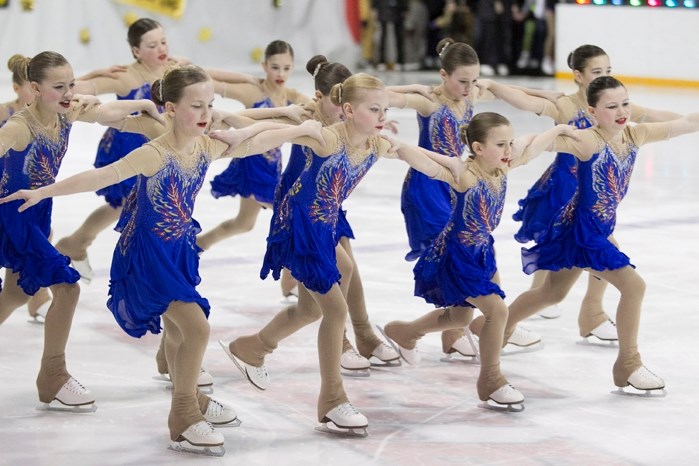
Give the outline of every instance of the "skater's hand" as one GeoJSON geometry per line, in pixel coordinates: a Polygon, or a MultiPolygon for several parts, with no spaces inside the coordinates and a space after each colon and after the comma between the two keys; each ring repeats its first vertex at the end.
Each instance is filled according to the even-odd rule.
{"type": "Polygon", "coordinates": [[[399,122],[395,120],[387,120],[384,125],[384,129],[390,131],[393,135],[397,135],[398,133],[398,128],[399,122]]]}
{"type": "Polygon", "coordinates": [[[304,128],[307,136],[317,140],[320,143],[321,147],[325,147],[325,140],[322,135],[322,131],[323,127],[319,121],[313,120],[307,120],[302,123],[298,127],[304,128]]]}
{"type": "Polygon", "coordinates": [[[285,117],[292,121],[296,123],[300,123],[308,119],[312,118],[310,111],[303,106],[297,104],[293,104],[282,108],[283,113],[285,117]]]}
{"type": "Polygon", "coordinates": [[[444,160],[440,162],[443,166],[449,170],[457,184],[459,183],[460,175],[466,170],[468,163],[468,158],[464,159],[461,157],[444,157],[444,160]]]}
{"type": "Polygon", "coordinates": [[[93,108],[102,104],[98,97],[91,95],[77,94],[72,97],[72,102],[74,102],[74,106],[79,109],[79,114],[81,115],[87,112],[93,108]]]}
{"type": "Polygon", "coordinates": [[[402,160],[398,152],[403,146],[403,142],[397,139],[390,135],[386,134],[381,134],[382,138],[389,142],[389,147],[387,151],[388,154],[394,154],[398,158],[402,160]]]}
{"type": "Polygon", "coordinates": [[[489,79],[483,79],[479,78],[476,82],[475,84],[481,91],[488,91],[494,82],[493,80],[489,79]]]}
{"type": "Polygon", "coordinates": [[[154,102],[148,100],[144,100],[145,107],[141,110],[141,114],[146,114],[160,122],[164,127],[166,123],[164,115],[160,113],[157,107],[154,102]]]}
{"type": "Polygon", "coordinates": [[[235,149],[244,141],[248,138],[248,132],[243,129],[236,129],[232,128],[228,130],[217,130],[210,133],[210,137],[228,144],[229,147],[223,152],[222,157],[228,156],[235,149]]]}
{"type": "Polygon", "coordinates": [[[38,194],[38,190],[19,190],[12,194],[3,198],[0,198],[0,204],[11,202],[17,200],[22,200],[25,202],[18,207],[18,212],[22,212],[44,199],[39,192],[38,194]]]}
{"type": "Polygon", "coordinates": [[[570,138],[576,141],[580,141],[581,140],[575,127],[570,125],[564,124],[560,124],[555,127],[559,132],[559,136],[566,137],[570,138]]]}

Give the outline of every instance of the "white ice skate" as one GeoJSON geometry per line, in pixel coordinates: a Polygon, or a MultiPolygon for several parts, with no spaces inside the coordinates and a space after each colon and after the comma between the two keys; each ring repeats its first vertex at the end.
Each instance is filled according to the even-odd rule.
{"type": "Polygon", "coordinates": [[[88,413],[95,412],[97,408],[95,404],[95,399],[91,392],[87,389],[75,379],[72,376],[61,388],[52,402],[43,404],[36,408],[39,410],[56,411],[66,411],[78,413],[88,413]]]}
{"type": "Polygon", "coordinates": [[[506,355],[522,353],[535,351],[543,348],[543,344],[539,335],[534,332],[517,325],[515,330],[508,340],[506,346],[502,351],[502,356],[506,355]]]}
{"type": "Polygon", "coordinates": [[[214,399],[210,398],[206,412],[203,414],[206,421],[217,427],[238,427],[241,423],[234,408],[218,401],[214,399]]]}
{"type": "Polygon", "coordinates": [[[349,402],[347,402],[337,406],[327,413],[321,422],[321,425],[315,428],[318,431],[348,437],[359,437],[364,438],[368,436],[367,428],[368,424],[367,418],[356,410],[349,402]]]}
{"type": "Polygon", "coordinates": [[[44,324],[47,313],[52,301],[53,300],[49,300],[41,305],[40,307],[36,309],[36,314],[32,315],[30,314],[28,322],[35,324],[44,324]]]}
{"type": "Polygon", "coordinates": [[[611,392],[614,394],[647,397],[662,397],[666,396],[665,383],[662,379],[653,373],[644,366],[641,366],[630,375],[627,381],[627,386],[622,388],[620,387],[616,390],[611,392]]]}
{"type": "Polygon", "coordinates": [[[588,345],[610,347],[618,347],[618,336],[615,323],[612,320],[608,319],[595,328],[587,335],[583,339],[580,343],[588,345]]]}
{"type": "Polygon", "coordinates": [[[419,364],[421,359],[421,355],[419,354],[417,345],[412,349],[403,348],[403,347],[399,345],[389,337],[385,333],[384,329],[377,325],[376,327],[388,342],[393,348],[408,365],[414,366],[419,364]]]}
{"type": "Polygon", "coordinates": [[[176,441],[172,441],[168,448],[175,451],[192,453],[219,457],[225,455],[224,440],[223,435],[215,430],[211,424],[205,421],[201,421],[187,428],[178,438],[176,441]]]}
{"type": "MultiPolygon", "coordinates": [[[[214,390],[213,389],[213,376],[209,373],[202,367],[199,374],[197,382],[198,387],[201,392],[207,394],[212,394],[214,390]]],[[[164,374],[160,374],[152,377],[155,380],[171,383],[172,382],[168,373],[164,374]]]]}
{"type": "Polygon", "coordinates": [[[562,311],[558,304],[551,306],[544,309],[538,313],[539,316],[546,319],[555,319],[561,317],[562,311]]]}
{"type": "Polygon", "coordinates": [[[516,412],[520,412],[524,410],[524,396],[515,388],[511,384],[506,384],[490,394],[489,399],[481,403],[478,407],[499,411],[516,412]]]}
{"type": "Polygon", "coordinates": [[[252,366],[237,358],[230,350],[228,344],[221,340],[218,341],[225,352],[241,372],[253,386],[260,390],[266,390],[269,386],[271,381],[265,365],[258,367],[252,366]]]}
{"type": "Polygon", "coordinates": [[[480,363],[480,359],[478,337],[472,334],[469,328],[466,326],[463,336],[458,339],[453,343],[451,348],[453,351],[444,355],[440,360],[444,362],[461,361],[472,363],[480,363]]]}
{"type": "Polygon", "coordinates": [[[70,266],[76,270],[80,274],[82,281],[86,284],[90,284],[94,276],[94,272],[90,264],[88,257],[86,255],[85,259],[77,260],[71,259],[70,266]]]}
{"type": "Polygon", "coordinates": [[[372,352],[369,360],[372,366],[377,367],[395,367],[401,365],[400,355],[394,348],[382,341],[372,352]]]}
{"type": "Polygon", "coordinates": [[[342,375],[354,377],[370,377],[370,364],[369,360],[365,358],[355,351],[353,347],[342,353],[340,362],[342,375]]]}

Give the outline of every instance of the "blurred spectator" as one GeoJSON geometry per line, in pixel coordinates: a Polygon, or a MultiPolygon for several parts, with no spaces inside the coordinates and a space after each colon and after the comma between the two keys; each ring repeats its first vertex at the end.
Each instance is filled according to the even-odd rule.
{"type": "Polygon", "coordinates": [[[441,30],[435,23],[436,19],[443,15],[446,4],[446,0],[423,0],[429,15],[429,19],[427,33],[427,37],[426,54],[424,62],[424,69],[439,69],[440,65],[440,62],[436,51],[437,45],[444,36],[441,30]]]}
{"type": "Polygon", "coordinates": [[[422,0],[409,0],[408,11],[405,20],[404,28],[405,36],[405,48],[406,68],[418,70],[423,63],[426,55],[427,37],[427,31],[429,19],[429,11],[422,0]]]}
{"type": "Polygon", "coordinates": [[[477,28],[478,34],[476,50],[478,51],[481,64],[481,75],[486,76],[492,76],[496,73],[501,76],[507,76],[509,72],[509,65],[511,61],[512,21],[512,0],[477,0],[476,5],[477,28]]]}
{"type": "Polygon", "coordinates": [[[524,0],[519,2],[521,6],[514,5],[512,17],[514,21],[522,24],[521,29],[521,50],[516,65],[520,72],[524,72],[528,74],[541,74],[541,66],[544,54],[544,43],[546,35],[546,21],[545,17],[546,5],[547,0],[524,0]]]}
{"type": "Polygon", "coordinates": [[[372,8],[375,17],[381,27],[379,47],[378,53],[379,57],[378,64],[387,64],[387,69],[393,69],[392,63],[387,62],[386,45],[389,28],[393,33],[394,41],[399,68],[401,68],[405,62],[404,57],[404,22],[408,7],[408,0],[372,0],[372,8]]]}
{"type": "Polygon", "coordinates": [[[376,30],[375,20],[372,10],[372,0],[359,0],[358,2],[360,23],[360,43],[362,59],[360,63],[360,67],[363,68],[371,66],[375,66],[375,45],[374,38],[376,30]]]}
{"type": "Polygon", "coordinates": [[[442,37],[449,37],[458,42],[463,42],[473,47],[474,43],[473,25],[474,21],[473,14],[465,0],[446,0],[445,8],[442,15],[434,20],[435,24],[442,32],[442,37]]]}

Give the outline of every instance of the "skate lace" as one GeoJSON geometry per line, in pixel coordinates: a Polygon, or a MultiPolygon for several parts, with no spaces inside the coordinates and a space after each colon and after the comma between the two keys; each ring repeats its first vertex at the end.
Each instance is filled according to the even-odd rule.
{"type": "Polygon", "coordinates": [[[253,368],[259,378],[260,377],[267,378],[268,376],[267,370],[265,365],[263,365],[259,367],[254,367],[253,365],[253,368]]]}
{"type": "Polygon", "coordinates": [[[338,406],[337,408],[339,412],[342,416],[346,418],[351,416],[358,415],[360,414],[358,410],[350,403],[348,402],[349,403],[344,403],[338,406]]]}
{"type": "Polygon", "coordinates": [[[67,383],[65,385],[65,389],[70,392],[74,394],[83,394],[88,391],[87,390],[82,384],[75,379],[71,377],[67,383]]]}
{"type": "Polygon", "coordinates": [[[365,359],[365,358],[355,351],[354,348],[352,348],[348,350],[343,353],[356,360],[363,359],[361,360],[365,359]]]}
{"type": "Polygon", "coordinates": [[[212,424],[206,421],[201,421],[189,427],[196,433],[203,436],[215,432],[215,430],[212,424]]]}
{"type": "Polygon", "coordinates": [[[217,416],[221,415],[224,410],[224,407],[221,403],[214,399],[210,398],[209,401],[207,408],[207,414],[211,416],[217,416]]]}

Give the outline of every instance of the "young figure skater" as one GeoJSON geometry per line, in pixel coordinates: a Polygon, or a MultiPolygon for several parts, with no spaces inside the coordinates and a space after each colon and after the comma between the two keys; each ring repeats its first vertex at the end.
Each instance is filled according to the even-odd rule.
{"type": "Polygon", "coordinates": [[[503,333],[508,313],[496,268],[492,232],[499,223],[504,205],[508,170],[529,161],[547,148],[558,135],[570,135],[574,128],[562,124],[538,136],[527,136],[513,140],[513,130],[508,120],[499,114],[487,112],[475,115],[469,123],[461,127],[461,140],[471,154],[467,167],[457,181],[447,170],[441,169],[435,177],[450,185],[452,199],[451,216],[443,230],[421,255],[414,269],[416,295],[441,308],[410,322],[394,321],[385,325],[384,332],[397,346],[402,357],[410,364],[418,364],[417,341],[427,333],[452,329],[462,329],[472,321],[473,306],[483,312],[485,323],[480,331],[479,350],[481,363],[477,387],[478,397],[489,407],[488,400],[494,402],[496,407],[506,407],[511,410],[523,410],[524,396],[507,382],[500,369],[500,351],[503,344],[503,333]]]}
{"type": "MultiPolygon", "coordinates": [[[[170,414],[168,420],[172,449],[223,456],[224,437],[211,426],[235,423],[237,418],[234,409],[204,395],[197,390],[197,378],[209,333],[208,317],[210,305],[195,289],[200,280],[198,273],[198,248],[194,239],[199,225],[191,216],[194,200],[202,184],[209,164],[229,150],[228,145],[203,135],[212,118],[213,80],[200,68],[189,65],[175,68],[153,83],[153,101],[164,108],[171,120],[166,133],[110,165],[82,173],[38,190],[22,190],[0,201],[25,200],[18,210],[24,210],[45,198],[95,190],[136,176],[134,204],[124,211],[122,233],[113,255],[108,305],[120,326],[131,336],[139,337],[148,332],[159,333],[161,317],[166,331],[165,351],[174,387],[170,414]]],[[[319,136],[320,125],[309,122],[298,126],[290,126],[247,138],[253,129],[240,130],[235,136],[236,141],[247,139],[232,149],[230,156],[242,157],[253,151],[266,150],[290,138],[309,135],[319,136]]],[[[134,129],[125,124],[121,130],[134,129]]],[[[16,210],[16,204],[6,207],[16,210]]]]}
{"type": "MultiPolygon", "coordinates": [[[[524,93],[517,89],[487,80],[480,81],[479,85],[517,108],[550,117],[557,123],[566,123],[581,129],[593,126],[594,118],[590,115],[586,101],[586,92],[590,82],[600,76],[608,76],[611,72],[610,60],[605,51],[595,45],[583,45],[574,50],[567,58],[579,91],[573,94],[562,96],[554,102],[524,93]]],[[[524,199],[519,201],[520,208],[514,215],[514,219],[523,223],[515,237],[520,242],[537,241],[550,227],[555,215],[562,206],[572,202],[577,188],[577,159],[571,154],[559,153],[551,165],[529,191],[524,199]]],[[[578,321],[580,336],[585,338],[593,337],[602,342],[617,341],[616,326],[603,310],[603,297],[607,283],[593,274],[589,274],[587,291],[581,304],[578,321]]],[[[657,122],[674,120],[682,116],[676,113],[645,108],[630,103],[630,120],[636,122],[657,122]]],[[[546,272],[542,270],[534,273],[532,289],[543,283],[546,272]]],[[[541,314],[550,318],[560,314],[541,314]]]]}
{"type": "MultiPolygon", "coordinates": [[[[49,242],[52,202],[47,200],[28,213],[17,213],[17,205],[0,205],[0,267],[5,267],[5,281],[0,283],[0,323],[42,288],[50,287],[53,297],[45,318],[44,348],[37,383],[39,398],[46,408],[73,407],[79,410],[95,410],[93,395],[68,373],[65,360],[65,350],[79,294],[79,274],[69,265],[70,259],[60,254],[49,242]]],[[[33,102],[13,115],[0,130],[0,155],[3,168],[0,180],[0,196],[5,196],[19,189],[35,190],[53,183],[67,149],[70,130],[74,121],[98,122],[102,124],[119,121],[135,111],[158,112],[151,101],[115,102],[87,109],[73,92],[73,71],[66,59],[58,53],[45,51],[32,58],[20,57],[16,67],[23,73],[22,78],[30,84],[34,97],[33,102]]]]}
{"type": "MultiPolygon", "coordinates": [[[[118,100],[150,99],[151,83],[162,76],[165,70],[178,61],[170,57],[164,30],[158,22],[149,18],[141,18],[128,27],[127,39],[135,61],[114,76],[84,76],[76,81],[76,92],[90,95],[115,94],[118,100]]],[[[89,215],[76,231],[58,241],[55,248],[72,259],[74,267],[79,271],[84,282],[88,283],[93,279],[94,274],[88,258],[87,250],[99,233],[117,221],[123,208],[124,200],[136,182],[132,179],[100,190],[97,194],[104,197],[107,204],[98,208],[89,215]]],[[[102,137],[98,146],[94,167],[99,168],[118,160],[147,141],[146,137],[140,134],[122,132],[110,127],[102,137]]]]}
{"type": "MultiPolygon", "coordinates": [[[[209,231],[198,235],[197,243],[206,252],[212,245],[229,237],[251,231],[255,224],[260,210],[271,206],[274,200],[274,194],[281,175],[281,148],[275,148],[265,153],[254,157],[232,160],[227,168],[211,181],[212,193],[216,198],[224,196],[240,196],[240,207],[236,217],[223,222],[209,231]]],[[[247,108],[282,107],[291,104],[302,104],[310,102],[309,98],[295,90],[286,87],[286,83],[293,69],[294,52],[290,44],[281,40],[274,40],[266,48],[262,66],[266,77],[253,83],[230,83],[231,80],[238,81],[240,76],[237,72],[232,76],[228,71],[208,70],[211,76],[217,81],[216,92],[223,97],[237,100],[247,108]]],[[[282,283],[282,294],[288,298],[293,292],[295,281],[286,276],[282,283]]]]}
{"type": "MultiPolygon", "coordinates": [[[[370,359],[376,364],[391,365],[399,362],[399,355],[395,350],[377,337],[369,321],[364,298],[364,291],[349,240],[355,238],[352,229],[346,218],[346,212],[341,207],[338,211],[336,238],[351,260],[353,269],[347,295],[348,310],[354,331],[358,353],[344,334],[343,341],[343,350],[340,363],[344,375],[368,376],[371,364],[370,359]]],[[[315,89],[314,101],[305,106],[311,118],[321,122],[325,128],[341,121],[344,117],[341,106],[337,106],[331,101],[330,92],[335,84],[341,83],[352,74],[343,64],[328,61],[324,55],[318,55],[311,58],[306,65],[306,69],[313,77],[315,89]]],[[[305,167],[312,159],[310,149],[293,143],[289,160],[283,172],[275,194],[274,206],[276,210],[305,167]]],[[[293,312],[297,304],[292,304],[285,312],[293,312]]]]}
{"type": "MultiPolygon", "coordinates": [[[[292,141],[308,148],[305,168],[275,210],[270,228],[267,250],[260,276],[265,279],[270,271],[277,280],[283,268],[289,269],[299,283],[299,298],[297,306],[281,312],[258,333],[238,338],[228,344],[220,342],[235,364],[254,386],[264,390],[270,383],[264,361],[265,355],[271,353],[280,341],[306,325],[321,318],[318,336],[318,347],[321,382],[317,411],[321,430],[356,436],[366,436],[367,418],[353,407],[345,393],[340,372],[342,341],[348,306],[346,298],[351,281],[353,266],[348,254],[337,242],[337,229],[340,206],[378,158],[389,155],[389,143],[378,135],[385,125],[388,98],[384,85],[378,78],[360,72],[333,87],[330,94],[333,104],[342,107],[345,117],[342,122],[323,129],[323,143],[306,138],[292,141]]],[[[407,157],[408,162],[417,168],[424,168],[423,156],[416,160],[411,152],[407,157]]],[[[447,165],[452,164],[447,157],[437,156],[447,165]]]]}
{"type": "MultiPolygon", "coordinates": [[[[432,90],[428,97],[415,93],[389,94],[391,106],[416,109],[419,128],[418,146],[451,157],[460,157],[465,147],[459,136],[459,128],[471,121],[474,106],[478,101],[494,99],[490,92],[482,91],[475,85],[480,73],[480,62],[474,49],[467,44],[447,38],[439,42],[437,49],[441,63],[440,76],[442,82],[432,90]]],[[[401,195],[401,210],[404,217],[411,251],[405,256],[408,261],[416,260],[440,233],[449,220],[451,209],[450,185],[440,180],[431,179],[413,169],[409,169],[404,182],[401,195]]],[[[442,333],[442,349],[445,354],[460,354],[471,358],[475,355],[462,329],[451,329],[442,333]]],[[[518,345],[527,343],[529,331],[519,327],[509,342],[518,345]]]]}
{"type": "Polygon", "coordinates": [[[612,284],[621,294],[616,315],[619,349],[613,372],[614,385],[621,388],[630,385],[639,390],[663,390],[665,382],[643,366],[637,344],[641,306],[645,289],[645,283],[624,253],[620,251],[613,237],[617,207],[626,194],[638,150],[644,144],[670,138],[699,130],[699,112],[673,121],[660,123],[643,123],[633,126],[627,125],[633,111],[625,87],[613,77],[605,76],[592,80],[587,89],[588,112],[596,123],[591,128],[574,131],[580,142],[559,138],[554,143],[554,149],[576,156],[578,188],[573,201],[561,206],[549,228],[534,247],[522,250],[522,260],[525,274],[541,269],[549,271],[541,285],[518,296],[509,307],[509,315],[505,331],[506,337],[519,321],[564,298],[584,269],[612,284]]]}

